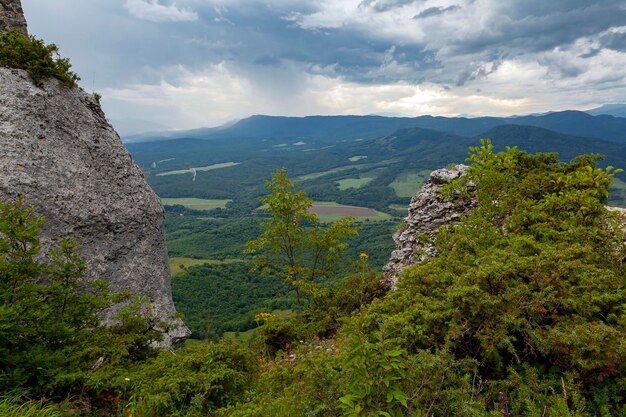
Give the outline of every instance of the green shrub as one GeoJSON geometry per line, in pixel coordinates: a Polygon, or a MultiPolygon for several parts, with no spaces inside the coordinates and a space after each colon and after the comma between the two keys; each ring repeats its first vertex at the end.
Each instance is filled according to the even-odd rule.
{"type": "Polygon", "coordinates": [[[41,86],[45,80],[51,77],[55,77],[64,85],[68,87],[74,87],[80,79],[77,74],[71,71],[71,65],[68,59],[60,56],[58,52],[58,47],[53,44],[47,45],[41,40],[31,35],[30,36],[14,31],[0,34],[0,67],[14,68],[26,70],[36,85],[41,86]]]}
{"type": "MultiPolygon", "coordinates": [[[[382,343],[377,334],[405,351],[405,364],[417,359],[423,365],[425,352],[435,353],[439,358],[448,357],[447,366],[454,371],[441,381],[446,384],[456,379],[457,396],[431,396],[441,388],[436,380],[426,381],[419,396],[405,390],[409,400],[404,412],[410,416],[409,410],[426,410],[435,415],[481,415],[478,411],[503,415],[623,415],[626,411],[624,370],[626,366],[626,345],[624,341],[626,317],[626,274],[624,236],[615,215],[604,208],[614,171],[598,169],[594,156],[582,156],[569,163],[559,162],[556,154],[530,155],[513,148],[501,153],[493,153],[491,143],[471,149],[472,164],[467,175],[449,186],[447,196],[458,198],[476,198],[480,205],[457,225],[441,229],[434,240],[438,255],[406,270],[397,290],[355,320],[370,344],[382,343]]],[[[368,364],[374,368],[382,360],[374,355],[368,364]]],[[[386,404],[379,403],[379,410],[385,411],[386,404]]],[[[420,386],[421,382],[414,380],[409,385],[420,386]]]]}

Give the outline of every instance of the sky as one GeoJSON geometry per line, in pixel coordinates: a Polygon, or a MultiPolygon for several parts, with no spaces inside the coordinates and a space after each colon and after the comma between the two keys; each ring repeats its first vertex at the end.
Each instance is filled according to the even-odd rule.
{"type": "Polygon", "coordinates": [[[21,0],[32,34],[58,45],[62,55],[69,57],[84,89],[101,93],[104,111],[120,130],[184,129],[215,126],[255,114],[294,116],[348,114],[475,116],[527,114],[568,109],[587,109],[607,103],[626,103],[626,2],[620,0],[143,0],[21,0]]]}

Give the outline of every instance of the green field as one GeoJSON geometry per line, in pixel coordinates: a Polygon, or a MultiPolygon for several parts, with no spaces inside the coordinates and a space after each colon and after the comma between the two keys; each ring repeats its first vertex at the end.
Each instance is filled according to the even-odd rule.
{"type": "Polygon", "coordinates": [[[344,179],[337,181],[339,189],[343,191],[347,189],[352,188],[358,189],[366,185],[374,179],[374,177],[360,177],[356,178],[350,178],[344,179]]]}
{"type": "Polygon", "coordinates": [[[226,199],[211,199],[189,198],[162,198],[161,200],[163,205],[181,205],[187,208],[195,210],[210,210],[218,208],[223,208],[227,206],[225,205],[233,200],[226,199]]]}
{"type": "Polygon", "coordinates": [[[389,205],[389,208],[393,210],[397,210],[407,212],[409,206],[408,204],[404,205],[400,204],[393,204],[389,205]]]}
{"type": "Polygon", "coordinates": [[[397,197],[411,197],[415,195],[420,188],[426,181],[429,178],[430,172],[429,170],[423,170],[417,173],[413,172],[406,172],[397,176],[393,182],[388,185],[395,190],[397,197]]]}
{"type": "Polygon", "coordinates": [[[333,222],[349,216],[354,218],[359,221],[368,220],[373,221],[389,219],[393,217],[389,214],[365,207],[361,207],[344,205],[333,202],[319,202],[315,201],[310,211],[315,213],[321,222],[333,222]],[[316,212],[321,209],[323,213],[316,212]]]}
{"type": "Polygon", "coordinates": [[[348,159],[352,162],[356,162],[360,160],[368,158],[366,157],[368,156],[358,155],[356,156],[351,157],[348,159]]]}
{"type": "Polygon", "coordinates": [[[397,163],[399,159],[391,159],[378,162],[359,164],[349,165],[337,167],[329,170],[317,172],[312,173],[300,176],[295,179],[296,181],[300,181],[317,179],[324,176],[341,172],[348,170],[354,169],[363,170],[373,168],[389,166],[389,165],[397,163]]]}
{"type": "Polygon", "coordinates": [[[173,276],[182,273],[185,269],[195,265],[212,264],[225,264],[239,262],[243,262],[243,259],[226,259],[222,260],[208,259],[198,259],[183,257],[170,257],[169,261],[171,274],[173,276]]]}
{"type": "Polygon", "coordinates": [[[208,171],[230,167],[239,165],[241,163],[231,162],[227,162],[221,163],[202,167],[193,167],[186,169],[180,170],[168,171],[156,174],[156,176],[163,176],[176,175],[187,174],[191,173],[192,174],[196,171],[208,171]]]}
{"type": "Polygon", "coordinates": [[[317,172],[309,174],[304,175],[297,178],[295,180],[299,181],[311,180],[319,178],[323,176],[340,172],[352,169],[359,166],[347,165],[349,166],[343,166],[332,169],[325,171],[317,172]]]}

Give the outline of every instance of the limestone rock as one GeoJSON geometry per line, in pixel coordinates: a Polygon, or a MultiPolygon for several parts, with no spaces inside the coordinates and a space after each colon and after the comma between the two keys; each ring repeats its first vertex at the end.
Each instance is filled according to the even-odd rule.
{"type": "MultiPolygon", "coordinates": [[[[190,332],[179,319],[172,320],[175,313],[171,292],[170,278],[163,223],[164,212],[160,201],[147,183],[93,96],[80,89],[63,87],[56,79],[48,79],[41,88],[34,85],[27,73],[21,70],[0,68],[0,198],[4,202],[22,194],[29,204],[36,205],[38,213],[47,219],[41,239],[53,243],[65,236],[72,236],[81,243],[80,253],[88,266],[88,279],[101,278],[109,282],[113,291],[127,290],[150,299],[158,316],[164,320],[176,322],[180,327],[167,335],[166,345],[174,344],[186,338],[190,332]]],[[[2,1],[3,6],[17,3],[2,1]]]]}
{"type": "Polygon", "coordinates": [[[439,169],[431,173],[429,179],[422,189],[412,198],[408,211],[408,215],[405,219],[405,228],[393,237],[397,248],[392,252],[390,260],[383,270],[385,277],[394,289],[404,267],[422,262],[425,258],[436,254],[433,244],[433,236],[441,226],[456,221],[475,206],[475,201],[461,204],[443,200],[440,191],[442,186],[463,175],[468,166],[458,165],[452,168],[439,169]]]}
{"type": "Polygon", "coordinates": [[[25,34],[27,34],[27,24],[23,12],[20,0],[0,0],[0,33],[8,31],[15,30],[25,34]]]}

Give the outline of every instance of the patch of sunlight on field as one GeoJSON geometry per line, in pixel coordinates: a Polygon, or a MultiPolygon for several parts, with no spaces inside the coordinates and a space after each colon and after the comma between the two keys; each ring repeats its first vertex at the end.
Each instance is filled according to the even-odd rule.
{"type": "Polygon", "coordinates": [[[227,162],[221,163],[202,167],[193,167],[186,169],[180,170],[168,171],[156,174],[156,176],[163,176],[176,175],[187,174],[191,173],[192,174],[196,171],[208,171],[230,167],[239,165],[241,163],[231,162],[227,162]]]}
{"type": "Polygon", "coordinates": [[[344,179],[337,181],[340,190],[345,190],[351,188],[358,189],[366,185],[374,179],[374,177],[360,177],[358,178],[350,178],[344,179]]]}
{"type": "Polygon", "coordinates": [[[367,156],[359,155],[351,157],[348,159],[352,162],[356,162],[360,160],[368,158],[367,156]]]}
{"type": "Polygon", "coordinates": [[[396,159],[391,159],[378,162],[361,164],[350,165],[337,167],[326,171],[317,172],[303,175],[295,179],[297,181],[312,180],[328,175],[353,169],[358,170],[362,170],[386,166],[397,163],[400,160],[396,159]]]}
{"type": "Polygon", "coordinates": [[[227,203],[233,201],[229,199],[211,199],[189,198],[162,198],[161,200],[163,205],[181,205],[187,208],[194,210],[211,210],[217,208],[225,208],[227,203]]]}
{"type": "Polygon", "coordinates": [[[197,265],[210,264],[227,264],[239,262],[245,262],[241,259],[235,259],[237,258],[220,260],[208,259],[198,259],[183,257],[170,257],[169,261],[171,274],[173,276],[177,275],[183,272],[187,268],[197,265]]]}
{"type": "Polygon", "coordinates": [[[392,183],[388,185],[395,190],[397,197],[410,197],[414,196],[429,177],[431,171],[424,170],[419,172],[405,172],[397,176],[392,183]]]}

